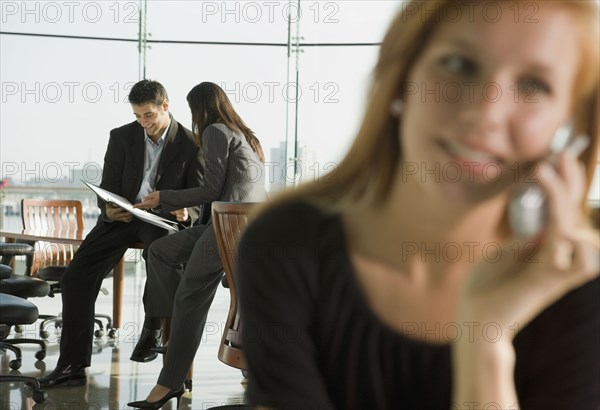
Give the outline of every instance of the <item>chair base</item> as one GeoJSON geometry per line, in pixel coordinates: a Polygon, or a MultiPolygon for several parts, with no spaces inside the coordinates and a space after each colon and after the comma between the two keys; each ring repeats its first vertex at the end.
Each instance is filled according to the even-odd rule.
{"type": "Polygon", "coordinates": [[[0,375],[0,382],[21,382],[33,388],[33,392],[32,399],[37,403],[41,403],[45,401],[47,397],[47,393],[41,389],[38,379],[29,376],[15,375],[0,375]]]}
{"type": "MultiPolygon", "coordinates": [[[[113,338],[116,333],[115,329],[113,327],[112,319],[110,315],[100,314],[95,314],[94,323],[99,327],[94,332],[95,337],[99,339],[105,335],[106,330],[109,338],[113,338]],[[101,319],[107,320],[106,327],[104,324],[101,319]]],[[[44,320],[40,323],[39,336],[43,339],[48,339],[50,335],[49,331],[45,328],[51,323],[54,323],[55,329],[61,329],[63,321],[61,316],[45,315],[39,315],[39,318],[44,320]]]]}
{"type": "Polygon", "coordinates": [[[14,370],[18,370],[21,366],[22,362],[22,353],[20,348],[14,345],[27,343],[36,344],[40,346],[40,350],[35,353],[36,360],[42,361],[46,356],[46,346],[45,342],[37,339],[16,338],[14,339],[5,339],[0,342],[0,350],[4,351],[9,350],[15,354],[16,358],[9,362],[9,367],[14,370]]]}

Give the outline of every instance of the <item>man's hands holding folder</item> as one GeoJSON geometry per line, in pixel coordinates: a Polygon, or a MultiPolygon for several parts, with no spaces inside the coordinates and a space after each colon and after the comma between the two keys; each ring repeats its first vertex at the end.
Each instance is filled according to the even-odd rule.
{"type": "Polygon", "coordinates": [[[133,215],[121,207],[112,203],[108,202],[106,205],[106,217],[112,221],[119,221],[129,223],[133,219],[133,215]]]}

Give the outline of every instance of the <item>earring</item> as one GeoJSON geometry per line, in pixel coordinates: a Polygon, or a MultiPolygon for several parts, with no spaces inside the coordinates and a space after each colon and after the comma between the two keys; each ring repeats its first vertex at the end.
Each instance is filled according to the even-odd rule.
{"type": "Polygon", "coordinates": [[[403,101],[399,98],[393,100],[390,106],[390,112],[393,117],[399,117],[402,111],[403,105],[403,101]]]}

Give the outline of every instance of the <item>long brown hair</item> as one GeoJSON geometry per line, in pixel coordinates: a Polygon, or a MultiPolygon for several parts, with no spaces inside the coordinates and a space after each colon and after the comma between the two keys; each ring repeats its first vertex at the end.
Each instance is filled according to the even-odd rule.
{"type": "MultiPolygon", "coordinates": [[[[396,175],[396,171],[402,156],[397,134],[398,120],[390,114],[390,107],[394,99],[402,95],[403,87],[415,62],[425,48],[432,33],[444,18],[444,13],[449,13],[447,8],[466,3],[454,0],[426,1],[403,2],[402,11],[393,21],[382,43],[374,72],[365,114],[356,138],[348,153],[334,171],[314,181],[279,195],[270,205],[286,201],[303,199],[320,206],[323,210],[335,212],[345,208],[349,204],[359,202],[371,205],[381,204],[385,200],[396,175]]],[[[591,144],[580,156],[586,168],[588,189],[591,184],[597,159],[599,134],[598,113],[600,108],[598,46],[598,6],[595,2],[583,1],[547,1],[551,5],[568,8],[580,23],[573,29],[580,30],[584,56],[573,97],[573,109],[577,114],[576,131],[590,136],[591,144]]]]}
{"type": "Polygon", "coordinates": [[[265,162],[264,154],[259,141],[252,130],[248,127],[234,109],[229,99],[223,89],[217,85],[211,82],[202,82],[194,87],[188,94],[187,99],[192,115],[192,130],[197,141],[202,148],[202,134],[207,127],[218,122],[225,124],[231,130],[243,134],[248,143],[259,158],[261,162],[265,162]]]}

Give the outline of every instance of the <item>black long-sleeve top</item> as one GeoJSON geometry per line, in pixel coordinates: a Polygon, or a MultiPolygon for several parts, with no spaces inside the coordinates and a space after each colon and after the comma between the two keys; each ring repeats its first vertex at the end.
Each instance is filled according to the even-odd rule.
{"type": "MultiPolygon", "coordinates": [[[[283,409],[466,409],[465,404],[451,404],[452,378],[450,346],[418,341],[387,327],[371,311],[357,281],[345,244],[343,227],[339,215],[326,215],[311,205],[296,203],[275,208],[262,215],[249,226],[240,243],[238,272],[241,304],[244,325],[243,342],[249,368],[248,396],[251,403],[283,409]]],[[[596,279],[572,291],[544,311],[518,333],[513,342],[516,354],[515,379],[520,408],[524,410],[599,410],[600,403],[600,279],[596,279]]]]}

